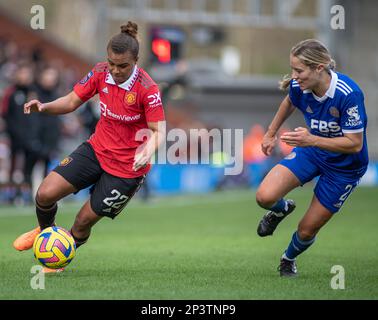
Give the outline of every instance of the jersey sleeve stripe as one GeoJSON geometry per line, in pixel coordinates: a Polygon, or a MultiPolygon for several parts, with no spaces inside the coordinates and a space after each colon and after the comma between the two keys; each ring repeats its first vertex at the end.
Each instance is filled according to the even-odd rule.
{"type": "Polygon", "coordinates": [[[351,130],[347,129],[342,129],[342,132],[345,133],[356,133],[363,132],[364,130],[364,128],[360,128],[360,129],[351,130]]]}
{"type": "Polygon", "coordinates": [[[337,85],[336,88],[337,89],[343,93],[343,94],[347,96],[349,94],[345,91],[343,91],[345,90],[337,85]]]}
{"type": "Polygon", "coordinates": [[[342,84],[352,92],[353,90],[346,82],[340,79],[338,79],[338,82],[342,84]]]}
{"type": "Polygon", "coordinates": [[[345,90],[346,92],[350,93],[354,90],[349,90],[345,85],[339,82],[338,81],[337,85],[345,90]]]}
{"type": "Polygon", "coordinates": [[[294,87],[299,87],[299,84],[296,80],[292,79],[291,86],[294,87]]]}

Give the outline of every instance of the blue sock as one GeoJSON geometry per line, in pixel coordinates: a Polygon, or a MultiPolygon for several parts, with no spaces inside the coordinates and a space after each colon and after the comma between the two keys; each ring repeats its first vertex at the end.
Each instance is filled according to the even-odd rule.
{"type": "Polygon", "coordinates": [[[276,213],[280,213],[285,211],[287,209],[286,206],[286,201],[282,198],[279,200],[270,208],[268,209],[276,213]]]}
{"type": "Polygon", "coordinates": [[[290,243],[288,247],[285,252],[283,257],[289,260],[294,260],[297,256],[303,252],[313,244],[316,238],[317,237],[313,237],[312,239],[305,241],[300,239],[298,235],[297,230],[293,235],[290,243]]]}

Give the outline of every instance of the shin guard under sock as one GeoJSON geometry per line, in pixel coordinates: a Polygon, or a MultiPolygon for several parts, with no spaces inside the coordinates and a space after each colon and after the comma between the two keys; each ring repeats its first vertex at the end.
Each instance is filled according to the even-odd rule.
{"type": "Polygon", "coordinates": [[[58,207],[57,203],[52,204],[54,205],[48,206],[41,206],[36,200],[36,211],[38,222],[40,226],[41,230],[42,230],[53,225],[54,225],[55,217],[58,207]]]}

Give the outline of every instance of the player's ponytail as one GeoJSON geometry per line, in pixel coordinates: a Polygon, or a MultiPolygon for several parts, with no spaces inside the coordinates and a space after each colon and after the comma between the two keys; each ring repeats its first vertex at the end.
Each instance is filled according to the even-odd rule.
{"type": "Polygon", "coordinates": [[[133,56],[136,61],[139,55],[139,42],[137,37],[138,31],[138,25],[132,21],[128,21],[127,25],[121,25],[120,29],[122,29],[120,33],[112,37],[108,44],[107,49],[117,54],[122,54],[126,52],[130,52],[133,56]]]}
{"type": "Polygon", "coordinates": [[[289,87],[291,80],[291,76],[288,74],[286,74],[286,76],[285,74],[279,83],[279,89],[283,91],[287,89],[289,87]]]}
{"type": "Polygon", "coordinates": [[[329,70],[335,70],[336,68],[336,64],[335,60],[331,58],[331,60],[327,66],[326,69],[329,70]]]}
{"type": "MultiPolygon", "coordinates": [[[[311,68],[311,69],[315,69],[320,64],[324,65],[325,69],[329,74],[330,70],[334,70],[336,66],[336,62],[332,58],[328,50],[325,45],[318,40],[314,39],[308,39],[300,42],[293,47],[290,52],[293,56],[297,57],[303,64],[311,68]]],[[[291,78],[289,75],[285,75],[280,82],[280,89],[284,90],[288,88],[290,84],[291,78]]]]}
{"type": "Polygon", "coordinates": [[[121,33],[124,33],[129,35],[137,40],[138,29],[138,25],[135,23],[131,21],[128,21],[127,25],[121,25],[121,33]]]}

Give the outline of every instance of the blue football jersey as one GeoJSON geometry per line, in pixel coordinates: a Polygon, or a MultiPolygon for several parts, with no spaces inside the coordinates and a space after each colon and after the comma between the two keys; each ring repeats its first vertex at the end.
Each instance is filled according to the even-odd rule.
{"type": "Polygon", "coordinates": [[[346,133],[356,133],[363,132],[364,138],[363,147],[360,152],[352,154],[345,154],[328,151],[315,147],[311,147],[315,157],[323,163],[339,170],[346,171],[366,169],[368,162],[368,154],[366,134],[367,121],[367,117],[364,104],[364,97],[363,93],[356,83],[346,75],[336,72],[331,71],[332,78],[329,88],[323,97],[318,97],[310,90],[301,90],[297,81],[293,79],[290,84],[289,98],[294,106],[301,110],[304,116],[307,125],[310,129],[311,134],[331,138],[343,136],[346,133]]]}

